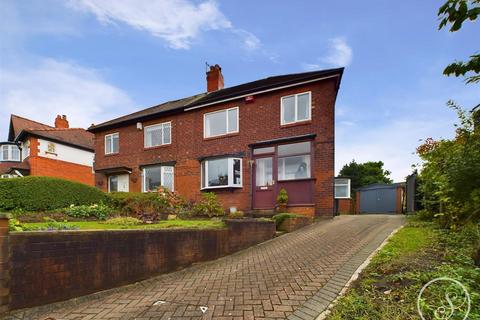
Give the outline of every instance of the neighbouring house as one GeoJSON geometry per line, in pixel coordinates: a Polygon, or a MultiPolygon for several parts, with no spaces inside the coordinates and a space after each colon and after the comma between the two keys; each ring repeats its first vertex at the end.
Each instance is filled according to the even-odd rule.
{"type": "Polygon", "coordinates": [[[355,210],[353,200],[351,196],[351,179],[346,177],[336,177],[335,180],[335,212],[337,215],[344,214],[353,214],[355,210]]]}
{"type": "Polygon", "coordinates": [[[334,107],[344,68],[275,76],[231,87],[224,89],[224,80],[220,66],[214,65],[207,72],[207,92],[161,104],[90,127],[89,131],[95,134],[95,164],[96,186],[105,191],[120,191],[149,192],[163,186],[195,201],[205,191],[215,192],[226,209],[235,207],[239,210],[273,210],[276,205],[276,196],[281,188],[286,188],[289,197],[288,210],[313,216],[334,216],[334,107]]]}
{"type": "Polygon", "coordinates": [[[94,157],[94,135],[81,128],[69,128],[69,123],[65,115],[58,115],[55,120],[54,127],[15,115],[11,115],[7,142],[0,142],[0,174],[2,178],[8,178],[27,175],[36,176],[45,176],[62,178],[87,184],[94,185],[93,161],[94,157]]]}

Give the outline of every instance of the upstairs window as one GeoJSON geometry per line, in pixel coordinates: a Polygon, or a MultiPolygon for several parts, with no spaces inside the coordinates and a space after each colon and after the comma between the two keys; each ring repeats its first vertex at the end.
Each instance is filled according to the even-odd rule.
{"type": "Polygon", "coordinates": [[[112,133],[114,134],[109,134],[105,136],[105,154],[114,154],[119,152],[119,133],[112,133]]]}
{"type": "Polygon", "coordinates": [[[202,189],[215,188],[238,187],[242,187],[242,160],[239,158],[222,158],[216,159],[206,160],[202,162],[201,168],[202,186],[201,184],[202,189]]]}
{"type": "Polygon", "coordinates": [[[239,110],[238,107],[228,109],[205,114],[204,115],[204,138],[219,136],[239,132],[239,119],[238,114],[239,110]]]}
{"type": "Polygon", "coordinates": [[[347,199],[351,198],[350,189],[350,179],[342,178],[337,178],[339,179],[335,179],[335,198],[342,199],[342,198],[347,199]]]}
{"type": "Polygon", "coordinates": [[[20,161],[20,150],[18,146],[16,145],[1,145],[0,161],[20,161]]]}
{"type": "Polygon", "coordinates": [[[145,127],[144,132],[144,144],[145,148],[158,146],[171,144],[171,122],[166,122],[164,123],[158,124],[145,127]]]}
{"type": "Polygon", "coordinates": [[[307,92],[283,97],[281,99],[281,123],[282,125],[311,120],[311,92],[307,92]]]}

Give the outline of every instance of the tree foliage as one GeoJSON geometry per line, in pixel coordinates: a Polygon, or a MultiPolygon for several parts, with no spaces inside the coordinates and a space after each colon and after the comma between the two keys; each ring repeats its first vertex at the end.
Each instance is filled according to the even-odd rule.
{"type": "Polygon", "coordinates": [[[351,187],[353,191],[354,191],[363,186],[368,185],[374,183],[392,183],[393,181],[388,177],[392,172],[383,169],[384,164],[382,161],[374,162],[357,163],[354,159],[350,163],[343,166],[339,173],[340,176],[349,177],[351,180],[351,187]]]}
{"type": "MultiPolygon", "coordinates": [[[[455,32],[461,29],[465,21],[475,21],[480,14],[480,0],[448,0],[439,8],[438,15],[440,18],[439,30],[449,25],[450,25],[449,31],[455,32]]],[[[467,73],[471,72],[474,74],[465,78],[466,82],[469,83],[480,82],[480,54],[473,54],[467,62],[457,61],[447,66],[444,70],[445,75],[465,76],[467,73]]]]}
{"type": "Polygon", "coordinates": [[[469,221],[478,221],[480,214],[480,130],[475,130],[472,112],[466,112],[451,101],[447,104],[457,112],[460,123],[457,127],[455,139],[450,140],[444,139],[436,141],[430,138],[417,148],[417,152],[423,161],[423,166],[420,176],[420,188],[424,197],[423,202],[425,209],[436,214],[439,219],[445,227],[455,227],[469,221]]]}

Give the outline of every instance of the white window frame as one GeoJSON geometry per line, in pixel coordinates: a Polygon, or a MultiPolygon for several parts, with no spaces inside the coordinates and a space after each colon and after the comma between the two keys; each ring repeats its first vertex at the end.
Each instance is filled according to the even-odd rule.
{"type": "Polygon", "coordinates": [[[286,96],[284,96],[280,98],[281,102],[280,104],[281,112],[281,125],[285,125],[307,121],[310,121],[312,117],[312,96],[311,91],[305,91],[307,92],[303,92],[286,96]],[[295,120],[291,122],[285,122],[284,117],[284,107],[283,103],[284,99],[289,98],[291,97],[295,97],[294,102],[295,100],[295,106],[294,104],[295,111],[295,120]],[[307,94],[308,92],[309,98],[308,118],[306,119],[298,120],[298,96],[302,95],[307,94]]]}
{"type": "Polygon", "coordinates": [[[172,143],[172,123],[173,122],[170,121],[166,122],[145,126],[143,132],[144,130],[144,147],[147,148],[154,148],[160,146],[167,145],[171,145],[172,143]],[[160,127],[162,131],[162,140],[160,145],[154,145],[148,146],[147,143],[147,130],[155,127],[160,127]],[[165,137],[163,133],[164,127],[168,125],[169,126],[170,132],[170,141],[169,143],[165,143],[165,137]]]}
{"type": "Polygon", "coordinates": [[[22,155],[21,150],[17,145],[13,144],[5,144],[0,146],[0,161],[6,161],[17,162],[21,162],[22,160],[22,155]],[[19,157],[17,158],[19,159],[13,159],[13,148],[17,148],[19,157]],[[7,157],[6,160],[3,156],[3,153],[5,147],[7,150],[7,157]]]}
{"type": "Polygon", "coordinates": [[[113,133],[105,135],[104,140],[104,150],[106,155],[111,154],[115,154],[119,153],[120,145],[120,141],[119,132],[114,132],[116,133],[113,133]],[[113,138],[116,134],[118,137],[118,151],[114,152],[113,149],[113,138]],[[110,144],[111,152],[107,152],[107,139],[108,137],[112,137],[110,144]]]}
{"type": "Polygon", "coordinates": [[[146,174],[145,172],[148,167],[160,167],[160,185],[164,187],[164,178],[165,168],[168,167],[172,168],[172,173],[173,177],[172,182],[172,187],[171,191],[169,188],[169,191],[174,192],[175,190],[175,168],[173,165],[169,166],[165,165],[154,165],[142,168],[142,192],[152,192],[146,190],[146,174]]]}
{"type": "Polygon", "coordinates": [[[215,189],[226,188],[243,188],[243,163],[242,158],[234,157],[224,157],[222,158],[214,158],[205,160],[201,162],[201,174],[200,189],[203,190],[215,189]],[[208,186],[208,162],[212,160],[219,160],[222,159],[227,159],[228,173],[228,184],[220,186],[208,186]],[[240,184],[233,184],[234,175],[233,168],[234,160],[240,160],[240,184]],[[203,173],[203,167],[205,170],[205,176],[203,173]],[[205,187],[202,185],[205,184],[205,187]]]}
{"type": "Polygon", "coordinates": [[[338,186],[347,186],[347,196],[343,197],[338,197],[335,193],[334,196],[335,199],[350,199],[351,197],[351,179],[345,178],[340,178],[338,179],[343,179],[347,180],[347,184],[343,183],[337,183],[337,179],[335,179],[334,190],[334,194],[335,192],[336,188],[338,186]]]}
{"type": "Polygon", "coordinates": [[[203,137],[206,138],[211,138],[216,137],[223,136],[239,132],[239,118],[240,114],[239,113],[239,108],[238,106],[230,108],[216,111],[203,114],[203,137]],[[226,114],[226,133],[222,134],[214,135],[207,136],[206,129],[206,117],[209,115],[217,113],[222,113],[220,112],[225,112],[226,114]],[[237,130],[235,131],[229,131],[229,128],[228,113],[230,110],[234,110],[236,109],[237,111],[237,125],[236,123],[237,130]]]}

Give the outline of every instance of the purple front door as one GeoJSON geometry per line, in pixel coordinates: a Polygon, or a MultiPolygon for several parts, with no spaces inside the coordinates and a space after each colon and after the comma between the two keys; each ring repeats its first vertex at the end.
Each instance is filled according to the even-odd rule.
{"type": "Polygon", "coordinates": [[[255,158],[254,167],[254,209],[271,209],[273,204],[275,203],[275,196],[276,194],[274,186],[275,184],[274,169],[274,165],[273,156],[266,157],[255,158]]]}

